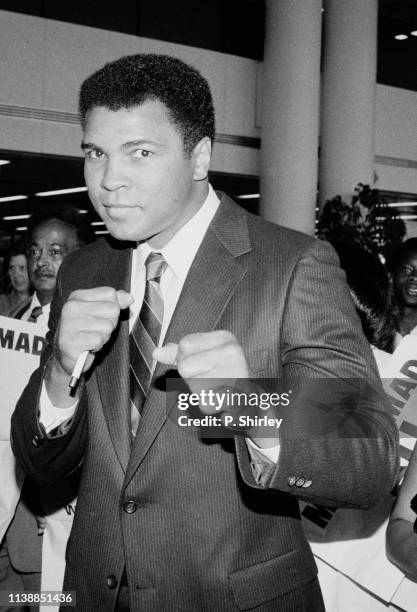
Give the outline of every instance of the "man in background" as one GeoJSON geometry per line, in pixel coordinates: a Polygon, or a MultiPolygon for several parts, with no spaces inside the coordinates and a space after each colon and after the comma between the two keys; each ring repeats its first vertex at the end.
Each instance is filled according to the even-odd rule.
{"type": "Polygon", "coordinates": [[[58,271],[64,259],[69,253],[83,245],[93,241],[94,235],[86,218],[77,208],[69,205],[49,207],[40,208],[33,213],[28,221],[27,239],[28,249],[28,269],[30,281],[35,290],[32,298],[10,312],[9,316],[23,320],[36,322],[46,334],[51,303],[55,290],[58,271]]]}
{"type": "MultiPolygon", "coordinates": [[[[47,331],[50,306],[55,290],[59,268],[67,255],[81,246],[94,240],[94,234],[86,217],[75,207],[68,205],[41,208],[34,212],[28,221],[27,240],[28,270],[30,280],[35,291],[31,298],[11,311],[10,316],[37,324],[38,335],[45,336],[47,331]]],[[[29,479],[25,480],[15,515],[6,533],[0,556],[0,590],[26,590],[39,591],[41,586],[42,546],[42,537],[45,521],[43,514],[47,511],[58,511],[66,502],[72,501],[76,494],[77,478],[73,477],[71,482],[66,478],[64,487],[44,487],[42,491],[29,479]]]]}

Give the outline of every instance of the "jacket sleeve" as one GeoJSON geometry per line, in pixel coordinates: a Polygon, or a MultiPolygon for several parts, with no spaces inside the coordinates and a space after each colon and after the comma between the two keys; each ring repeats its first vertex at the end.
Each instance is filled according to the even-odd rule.
{"type": "MultiPolygon", "coordinates": [[[[282,413],[283,423],[280,429],[280,451],[278,463],[265,486],[275,489],[320,505],[368,508],[378,503],[395,485],[399,468],[398,431],[389,409],[370,347],[364,336],[336,255],[330,245],[317,240],[306,249],[294,268],[288,288],[282,323],[282,339],[279,347],[284,376],[284,388],[293,390],[290,405],[282,413]]],[[[254,480],[248,460],[244,441],[237,439],[236,444],[238,460],[243,478],[249,486],[261,488],[254,480]]]]}
{"type": "Polygon", "coordinates": [[[59,272],[55,294],[51,306],[46,346],[41,356],[40,366],[32,375],[17,404],[11,420],[11,444],[16,457],[26,474],[35,481],[41,484],[55,481],[67,475],[73,471],[82,463],[87,441],[86,394],[82,392],[71,426],[63,435],[48,436],[39,420],[39,398],[46,369],[53,353],[54,340],[64,299],[62,289],[62,274],[68,261],[68,257],[63,263],[59,272]]]}

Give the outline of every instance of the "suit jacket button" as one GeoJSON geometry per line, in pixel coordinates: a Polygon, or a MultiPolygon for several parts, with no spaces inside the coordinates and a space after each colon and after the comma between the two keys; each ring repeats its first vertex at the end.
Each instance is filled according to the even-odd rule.
{"type": "Polygon", "coordinates": [[[124,511],[129,514],[131,514],[135,513],[137,509],[137,505],[134,501],[130,500],[124,504],[123,507],[124,511]]]}
{"type": "Polygon", "coordinates": [[[288,481],[288,486],[293,487],[296,482],[297,478],[295,476],[291,476],[290,478],[289,476],[287,483],[288,481]]]}
{"type": "Polygon", "coordinates": [[[297,487],[301,487],[303,486],[305,482],[305,478],[301,477],[299,477],[296,482],[295,485],[297,487]]]}
{"type": "Polygon", "coordinates": [[[110,589],[114,589],[117,587],[118,583],[118,582],[115,576],[113,575],[109,575],[106,580],[107,587],[110,589]]]}

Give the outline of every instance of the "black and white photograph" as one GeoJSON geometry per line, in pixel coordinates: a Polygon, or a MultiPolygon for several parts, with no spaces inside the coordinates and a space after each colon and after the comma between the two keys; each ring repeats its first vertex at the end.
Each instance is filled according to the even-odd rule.
{"type": "Polygon", "coordinates": [[[417,194],[417,4],[416,0],[122,0],[115,4],[97,0],[0,0],[0,611],[13,612],[415,612],[417,605],[417,194]]]}

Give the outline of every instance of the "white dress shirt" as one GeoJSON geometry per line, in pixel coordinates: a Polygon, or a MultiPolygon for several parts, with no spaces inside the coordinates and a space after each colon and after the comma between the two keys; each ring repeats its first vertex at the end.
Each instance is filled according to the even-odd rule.
{"type": "MultiPolygon", "coordinates": [[[[162,344],[189,270],[211,222],[219,206],[219,199],[209,184],[209,191],[206,199],[200,208],[190,220],[180,228],[167,245],[159,249],[152,249],[148,243],[142,243],[133,251],[130,292],[135,300],[130,308],[129,327],[131,331],[142,306],[146,281],[145,274],[145,262],[150,252],[156,251],[162,254],[168,265],[160,281],[161,292],[164,302],[164,312],[159,345],[162,344]]],[[[72,416],[75,410],[77,403],[65,409],[55,407],[50,401],[46,391],[45,385],[43,385],[40,400],[40,420],[48,433],[53,429],[72,416]]],[[[259,449],[251,440],[247,439],[248,447],[260,451],[261,455],[276,464],[278,458],[279,446],[268,449],[259,449]]]]}

